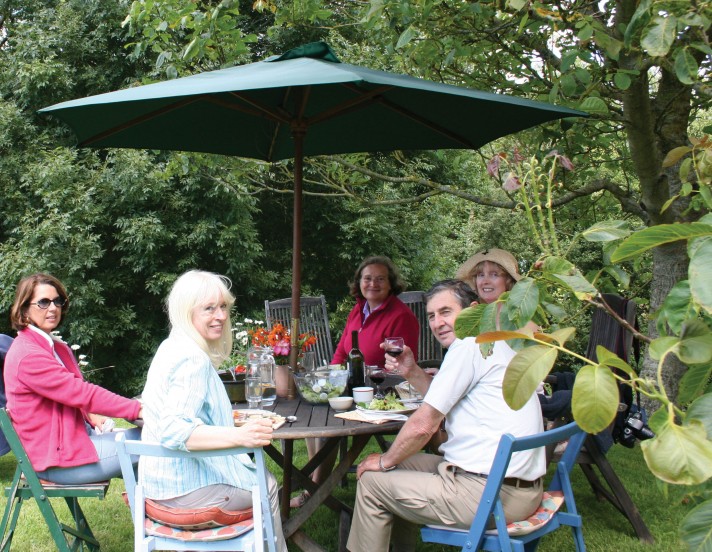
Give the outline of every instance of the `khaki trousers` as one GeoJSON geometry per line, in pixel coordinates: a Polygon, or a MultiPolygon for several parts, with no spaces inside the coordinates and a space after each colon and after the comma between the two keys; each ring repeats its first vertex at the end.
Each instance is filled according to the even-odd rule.
{"type": "MultiPolygon", "coordinates": [[[[469,528],[478,507],[486,482],[485,478],[457,470],[455,466],[445,461],[441,455],[418,454],[401,463],[397,469],[389,472],[365,472],[358,482],[354,515],[347,545],[349,552],[386,552],[391,542],[395,551],[402,552],[415,550],[418,534],[418,526],[428,524],[446,525],[464,529],[469,528]]],[[[521,488],[503,485],[501,495],[507,522],[523,520],[533,513],[540,504],[542,493],[542,483],[533,487],[521,488]]]]}

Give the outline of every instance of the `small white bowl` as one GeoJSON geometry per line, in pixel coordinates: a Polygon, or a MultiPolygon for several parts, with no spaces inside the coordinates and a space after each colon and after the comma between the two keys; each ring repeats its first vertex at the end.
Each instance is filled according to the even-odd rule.
{"type": "Polygon", "coordinates": [[[331,408],[337,411],[343,411],[348,410],[352,406],[353,402],[353,397],[333,397],[328,399],[331,408]]]}

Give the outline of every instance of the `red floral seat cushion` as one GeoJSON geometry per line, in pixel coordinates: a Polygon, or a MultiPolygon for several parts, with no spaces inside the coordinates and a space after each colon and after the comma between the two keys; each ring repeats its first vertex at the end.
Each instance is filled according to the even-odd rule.
{"type": "Polygon", "coordinates": [[[183,541],[199,541],[206,542],[232,539],[245,533],[253,528],[253,520],[249,519],[230,525],[197,530],[189,530],[168,526],[154,521],[145,517],[144,526],[144,530],[146,535],[170,538],[183,541]]]}
{"type": "Polygon", "coordinates": [[[197,530],[214,528],[233,525],[246,520],[251,520],[253,516],[252,508],[234,511],[224,510],[218,507],[183,509],[167,507],[150,499],[145,499],[145,506],[146,517],[161,524],[181,529],[197,530]]]}

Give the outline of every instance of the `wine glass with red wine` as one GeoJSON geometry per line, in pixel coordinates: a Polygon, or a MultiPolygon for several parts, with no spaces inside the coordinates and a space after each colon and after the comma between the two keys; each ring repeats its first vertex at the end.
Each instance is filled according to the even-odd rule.
{"type": "Polygon", "coordinates": [[[380,386],[385,380],[387,374],[384,368],[374,365],[372,366],[366,366],[366,375],[370,378],[371,382],[376,384],[374,398],[382,399],[384,396],[380,387],[380,386]]]}
{"type": "Polygon", "coordinates": [[[404,347],[404,339],[401,337],[385,337],[385,352],[390,355],[394,357],[398,357],[403,351],[404,347]]]}

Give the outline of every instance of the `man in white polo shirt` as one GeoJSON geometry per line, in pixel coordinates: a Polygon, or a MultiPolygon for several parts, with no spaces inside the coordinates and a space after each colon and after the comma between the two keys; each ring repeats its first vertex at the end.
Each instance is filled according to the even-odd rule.
{"type": "MultiPolygon", "coordinates": [[[[442,345],[449,348],[437,377],[432,378],[415,364],[412,353],[408,348],[397,358],[387,355],[386,369],[400,371],[424,397],[423,405],[408,419],[386,454],[370,454],[357,468],[358,483],[355,510],[347,547],[350,552],[372,552],[387,551],[391,543],[394,551],[415,551],[419,524],[437,524],[467,529],[474,517],[501,435],[508,432],[518,437],[539,433],[543,427],[540,405],[535,395],[518,411],[511,410],[502,398],[502,383],[506,367],[515,353],[505,342],[497,342],[491,355],[484,359],[474,338],[457,339],[454,333],[454,321],[460,311],[477,297],[468,285],[458,280],[445,280],[434,285],[426,295],[427,309],[430,329],[442,345]],[[422,453],[421,449],[441,427],[442,421],[448,438],[440,447],[440,455],[422,453]]],[[[542,478],[546,471],[544,450],[516,452],[507,471],[502,497],[507,522],[525,519],[541,504],[542,478]]]]}

